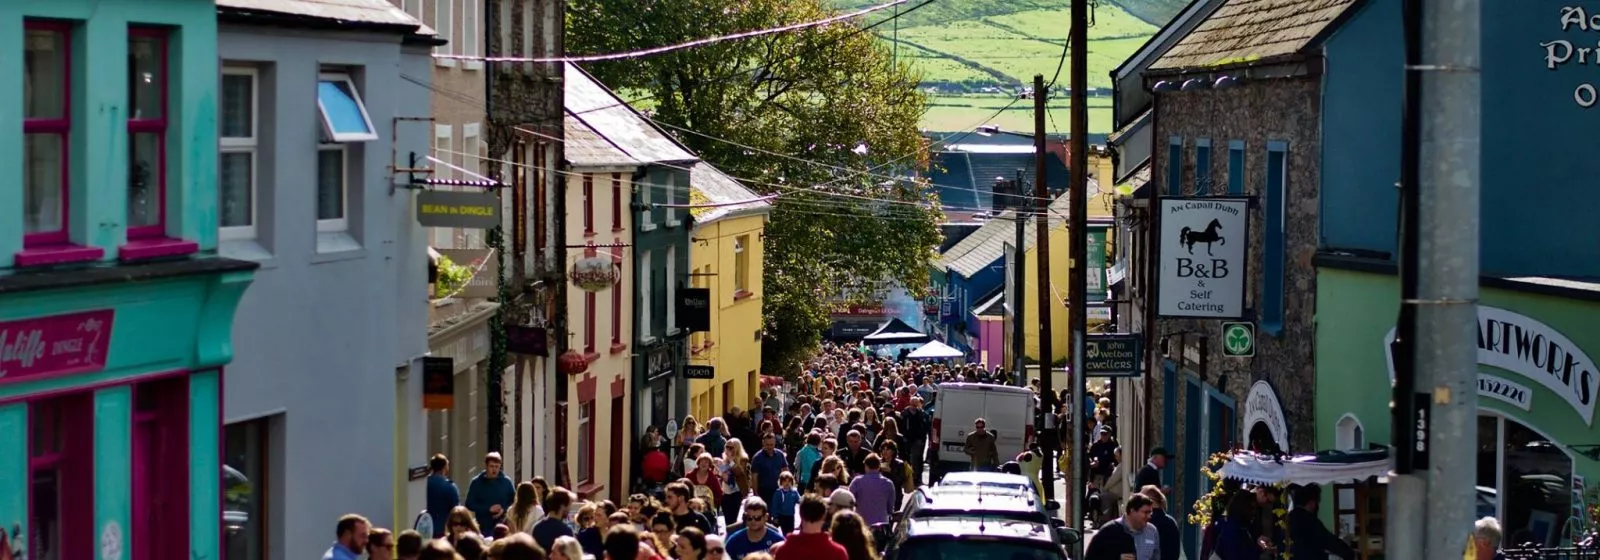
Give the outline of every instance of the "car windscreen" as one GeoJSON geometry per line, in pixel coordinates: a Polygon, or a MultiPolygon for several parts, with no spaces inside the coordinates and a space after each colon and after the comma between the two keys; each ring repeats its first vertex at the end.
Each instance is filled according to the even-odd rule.
{"type": "Polygon", "coordinates": [[[1032,542],[977,536],[965,536],[958,539],[912,539],[896,549],[891,560],[1062,560],[1066,556],[1059,547],[1043,542],[1032,542]]]}
{"type": "Polygon", "coordinates": [[[1050,517],[1045,513],[1037,511],[991,510],[972,509],[966,510],[930,508],[917,509],[911,516],[915,519],[922,519],[940,517],[962,517],[978,515],[985,517],[1039,523],[1050,523],[1050,517]]]}

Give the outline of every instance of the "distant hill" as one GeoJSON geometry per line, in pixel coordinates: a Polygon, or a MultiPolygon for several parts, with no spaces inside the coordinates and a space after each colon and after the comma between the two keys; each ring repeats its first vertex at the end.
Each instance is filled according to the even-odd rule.
{"type": "MultiPolygon", "coordinates": [[[[1071,0],[939,0],[899,18],[896,25],[890,22],[871,30],[884,41],[898,40],[897,56],[909,59],[923,75],[922,85],[933,97],[922,125],[929,130],[961,130],[989,122],[1017,130],[1031,127],[1027,103],[999,112],[1023,85],[1030,82],[1035,74],[1043,74],[1048,81],[1057,72],[1069,30],[1071,0]]],[[[1099,0],[1092,14],[1088,73],[1090,96],[1107,97],[1111,86],[1108,74],[1188,4],[1188,0],[1099,0]]],[[[1109,126],[1109,99],[1091,99],[1091,131],[1104,134],[1109,126]]],[[[833,0],[840,9],[857,9],[878,4],[883,0],[833,0]]],[[[1066,124],[1065,103],[1052,101],[1051,112],[1062,111],[1062,118],[1051,121],[1066,124]]],[[[864,23],[877,22],[893,15],[887,10],[864,18],[864,23]]],[[[1068,72],[1064,67],[1054,91],[1058,94],[1066,87],[1068,72]]]]}

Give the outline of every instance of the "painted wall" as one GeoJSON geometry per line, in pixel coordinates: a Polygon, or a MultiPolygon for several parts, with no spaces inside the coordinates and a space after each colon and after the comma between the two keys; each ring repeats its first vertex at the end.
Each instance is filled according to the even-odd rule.
{"type": "MultiPolygon", "coordinates": [[[[664,417],[681,419],[689,409],[689,383],[681,378],[683,365],[688,359],[687,335],[668,323],[668,307],[676,304],[669,301],[668,281],[687,287],[690,269],[689,218],[688,209],[643,206],[645,189],[649,189],[649,201],[653,203],[688,204],[690,199],[690,176],[680,165],[648,167],[645,176],[637,180],[632,196],[634,217],[633,242],[634,278],[638,280],[645,269],[649,270],[650,286],[635,291],[633,367],[634,433],[638,433],[655,419],[664,417]],[[651,352],[668,352],[674,373],[655,382],[666,383],[668,395],[664,415],[652,395],[648,360],[651,352]],[[644,289],[650,290],[650,325],[644,325],[642,311],[644,289]],[[676,277],[668,280],[668,247],[675,261],[670,272],[676,277]]],[[[635,446],[626,446],[631,454],[635,446]]]]}
{"type": "MultiPolygon", "coordinates": [[[[1575,90],[1596,84],[1575,53],[1564,63],[1547,64],[1544,43],[1563,40],[1577,47],[1593,47],[1592,30],[1576,24],[1564,31],[1561,24],[1563,7],[1587,8],[1590,17],[1600,10],[1589,4],[1540,0],[1531,3],[1493,2],[1483,3],[1481,171],[1482,184],[1481,269],[1487,275],[1507,277],[1534,275],[1600,277],[1600,247],[1592,243],[1529,242],[1553,238],[1591,240],[1600,237],[1600,225],[1589,206],[1570,202],[1589,198],[1592,184],[1593,131],[1600,127],[1600,108],[1583,108],[1574,100],[1575,90]]],[[[1399,175],[1400,134],[1399,116],[1403,58],[1399,0],[1377,0],[1352,19],[1328,42],[1327,109],[1323,120],[1326,163],[1323,241],[1327,247],[1395,252],[1397,199],[1393,186],[1399,175]],[[1390,103],[1369,103],[1373,99],[1390,99],[1390,103]]]]}
{"type": "MultiPolygon", "coordinates": [[[[67,230],[72,243],[102,249],[101,261],[116,261],[119,246],[125,243],[128,217],[128,29],[130,25],[170,26],[175,30],[170,37],[168,67],[170,74],[167,109],[166,213],[167,236],[197,243],[202,251],[216,248],[217,198],[217,105],[216,16],[214,6],[187,0],[21,0],[0,3],[0,52],[23,53],[24,18],[49,18],[73,23],[70,72],[72,132],[68,141],[69,209],[67,230]]],[[[23,139],[21,134],[0,134],[0,208],[23,208],[23,139]]],[[[22,131],[23,83],[12,79],[0,91],[0,130],[22,131]]],[[[0,269],[12,266],[15,254],[23,249],[23,222],[19,219],[0,220],[0,269]]],[[[21,56],[0,56],[0,75],[22,76],[24,66],[21,56]]]]}
{"type": "MultiPolygon", "coordinates": [[[[395,139],[390,136],[392,118],[427,114],[429,90],[401,80],[401,74],[421,78],[431,74],[426,50],[404,51],[398,37],[359,33],[293,32],[264,28],[227,27],[222,32],[220,59],[253,64],[260,73],[260,128],[264,137],[258,150],[258,225],[256,239],[225,242],[223,254],[260,261],[263,269],[234,322],[239,357],[226,373],[225,417],[228,423],[281,414],[283,439],[281,470],[270,472],[282,501],[270,505],[271,549],[286,558],[315,556],[326,549],[330,522],[351,511],[386,523],[395,516],[395,478],[405,473],[393,470],[397,406],[420,409],[420,371],[406,377],[406,389],[394,389],[397,365],[408,366],[427,351],[425,233],[415,222],[412,190],[391,191],[390,154],[394,141],[401,153],[427,151],[429,132],[419,125],[395,139]],[[349,231],[319,234],[316,223],[316,146],[319,123],[312,103],[320,65],[352,66],[379,139],[350,147],[349,231]],[[340,457],[364,457],[361,461],[335,460],[340,457]]],[[[420,413],[406,436],[412,449],[425,449],[420,413]]],[[[419,450],[408,461],[414,465],[426,462],[419,450]]]]}
{"type": "MultiPolygon", "coordinates": [[[[586,353],[590,361],[588,371],[568,378],[570,395],[578,396],[567,408],[568,465],[579,487],[585,482],[604,484],[610,479],[613,466],[611,424],[614,386],[625,393],[633,361],[628,342],[633,341],[635,285],[634,262],[632,247],[597,249],[597,255],[613,257],[620,270],[619,283],[606,291],[596,293],[594,321],[595,343],[592,353],[585,349],[587,292],[569,284],[567,291],[567,317],[573,336],[569,342],[570,348],[586,353]],[[580,456],[580,438],[587,439],[594,450],[593,476],[587,481],[578,476],[580,456]],[[622,293],[620,316],[622,322],[617,345],[612,344],[613,293],[613,289],[622,293]],[[594,407],[592,438],[580,423],[580,404],[592,400],[594,407]]],[[[573,168],[566,178],[566,237],[570,243],[627,244],[632,240],[632,214],[625,210],[632,187],[633,169],[595,169],[573,168]],[[593,180],[593,234],[586,234],[584,224],[584,176],[593,180]],[[613,224],[613,172],[620,175],[623,210],[620,224],[613,224]]],[[[631,441],[631,412],[624,406],[622,441],[631,441]]],[[[605,495],[614,500],[626,495],[624,490],[605,488],[605,495]]],[[[569,250],[568,262],[583,257],[584,249],[569,250]]]]}
{"type": "Polygon", "coordinates": [[[716,367],[716,379],[690,381],[691,410],[700,420],[721,413],[721,389],[726,382],[733,382],[732,400],[743,407],[759,396],[759,383],[751,386],[749,372],[761,370],[761,341],[759,334],[763,328],[761,279],[764,271],[764,240],[762,236],[768,216],[762,214],[740,216],[695,224],[690,245],[690,271],[712,275],[692,277],[689,281],[712,291],[711,332],[692,335],[689,346],[690,363],[716,367]],[[750,292],[748,296],[736,297],[734,276],[736,268],[734,243],[742,235],[747,239],[750,292]]]}
{"type": "Polygon", "coordinates": [[[1005,334],[1006,320],[1001,317],[985,317],[979,321],[979,336],[980,344],[975,350],[977,359],[987,368],[1004,365],[1009,369],[1009,364],[1001,364],[1007,352],[1005,334]]]}
{"type": "MultiPolygon", "coordinates": [[[[1056,225],[1049,231],[1049,247],[1051,290],[1051,326],[1053,338],[1051,345],[1051,361],[1055,362],[1070,357],[1068,317],[1064,300],[1070,296],[1070,237],[1069,230],[1063,225],[1056,225]]],[[[1025,251],[1023,300],[1024,310],[1024,355],[1031,360],[1038,360],[1040,356],[1040,330],[1039,291],[1037,283],[1039,254],[1038,247],[1034,245],[1025,251]]]]}

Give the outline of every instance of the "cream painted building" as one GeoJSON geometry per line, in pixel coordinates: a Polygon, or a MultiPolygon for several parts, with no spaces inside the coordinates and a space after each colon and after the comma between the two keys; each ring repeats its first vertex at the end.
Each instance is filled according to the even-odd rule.
{"type": "Polygon", "coordinates": [[[690,210],[693,220],[690,242],[691,287],[710,289],[710,331],[691,333],[689,343],[690,365],[713,366],[714,378],[689,381],[691,413],[701,419],[723,414],[733,406],[749,408],[760,392],[760,379],[763,319],[762,295],[764,228],[770,214],[771,204],[732,178],[706,163],[699,163],[692,170],[690,202],[700,207],[690,210]]]}

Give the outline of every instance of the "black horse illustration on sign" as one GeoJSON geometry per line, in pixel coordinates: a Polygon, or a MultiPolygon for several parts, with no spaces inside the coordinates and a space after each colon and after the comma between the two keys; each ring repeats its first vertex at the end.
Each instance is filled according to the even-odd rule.
{"type": "Polygon", "coordinates": [[[1183,227],[1180,233],[1180,243],[1186,246],[1189,254],[1193,254],[1194,244],[1203,243],[1207,245],[1207,255],[1211,256],[1212,244],[1217,243],[1225,245],[1227,241],[1217,232],[1222,228],[1219,220],[1213,218],[1203,231],[1195,231],[1188,227],[1183,227]]]}

